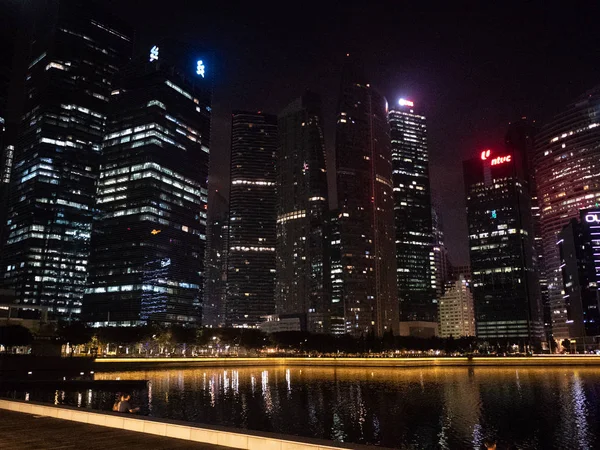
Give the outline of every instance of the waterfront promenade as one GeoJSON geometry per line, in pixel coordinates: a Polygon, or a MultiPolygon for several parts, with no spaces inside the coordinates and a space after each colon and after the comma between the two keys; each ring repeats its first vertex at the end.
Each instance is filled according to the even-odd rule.
{"type": "MultiPolygon", "coordinates": [[[[98,411],[92,409],[53,405],[34,402],[4,399],[0,398],[0,449],[42,449],[69,448],[104,449],[111,448],[156,449],[163,448],[213,450],[232,448],[246,450],[371,450],[372,446],[323,440],[275,433],[259,432],[228,427],[212,426],[137,415],[98,411]],[[123,442],[140,442],[131,448],[123,442]]],[[[387,448],[377,446],[381,450],[387,448]]]]}
{"type": "Polygon", "coordinates": [[[104,450],[118,448],[133,450],[165,449],[184,450],[225,450],[227,447],[201,443],[166,437],[142,434],[132,431],[111,428],[83,423],[75,423],[55,418],[4,410],[0,409],[0,448],[4,450],[64,449],[104,450]]]}

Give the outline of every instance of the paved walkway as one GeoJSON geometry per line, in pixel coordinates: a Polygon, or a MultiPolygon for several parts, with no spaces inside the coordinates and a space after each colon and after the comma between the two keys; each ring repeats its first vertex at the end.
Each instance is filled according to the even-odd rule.
{"type": "Polygon", "coordinates": [[[132,450],[168,449],[225,450],[227,447],[198,443],[177,439],[134,432],[47,417],[33,415],[4,410],[0,410],[0,449],[4,450],[31,449],[63,449],[110,450],[116,448],[132,450]]]}

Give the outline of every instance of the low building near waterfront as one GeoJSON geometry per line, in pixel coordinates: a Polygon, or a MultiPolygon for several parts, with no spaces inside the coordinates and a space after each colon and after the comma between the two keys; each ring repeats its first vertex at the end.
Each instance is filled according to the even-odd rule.
{"type": "Polygon", "coordinates": [[[475,336],[475,322],[473,296],[471,292],[469,284],[462,274],[456,280],[448,283],[444,294],[439,303],[439,309],[438,313],[439,321],[439,336],[443,338],[457,338],[471,336],[475,336]]]}
{"type": "Polygon", "coordinates": [[[429,338],[438,336],[438,326],[437,322],[423,321],[401,321],[399,324],[399,336],[409,336],[421,338],[429,338]]]}
{"type": "Polygon", "coordinates": [[[276,314],[263,317],[266,320],[259,324],[259,329],[266,333],[271,333],[295,331],[306,331],[306,316],[301,314],[279,315],[276,314]]]}

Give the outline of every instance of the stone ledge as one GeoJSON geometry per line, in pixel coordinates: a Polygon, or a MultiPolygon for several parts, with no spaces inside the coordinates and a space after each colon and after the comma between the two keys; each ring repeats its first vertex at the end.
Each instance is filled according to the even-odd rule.
{"type": "MultiPolygon", "coordinates": [[[[118,413],[97,411],[66,406],[58,406],[34,402],[4,399],[0,399],[0,409],[49,417],[101,426],[198,442],[245,450],[338,450],[342,449],[355,450],[371,450],[375,447],[357,444],[343,444],[323,440],[270,433],[203,425],[195,426],[187,422],[145,417],[127,416],[118,413]]],[[[388,450],[383,447],[376,447],[379,450],[388,450]]]]}

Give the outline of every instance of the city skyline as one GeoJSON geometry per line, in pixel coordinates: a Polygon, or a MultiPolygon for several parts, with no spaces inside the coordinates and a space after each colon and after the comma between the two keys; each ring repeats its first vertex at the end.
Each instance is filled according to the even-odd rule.
{"type": "MultiPolygon", "coordinates": [[[[133,1],[105,0],[103,6],[136,27],[135,53],[145,53],[161,36],[171,36],[210,48],[215,57],[210,68],[216,75],[214,82],[213,122],[220,128],[214,133],[211,160],[211,186],[228,196],[230,114],[232,109],[279,111],[309,88],[322,95],[326,148],[329,166],[333,165],[335,111],[341,63],[348,51],[364,58],[373,83],[391,101],[409,97],[430,121],[429,137],[433,200],[441,205],[440,212],[445,224],[446,243],[453,262],[465,265],[468,261],[464,199],[445,192],[444,184],[462,186],[461,163],[476,149],[502,144],[507,124],[525,115],[542,123],[549,120],[565,106],[596,83],[594,72],[598,50],[593,46],[600,38],[600,32],[592,20],[600,14],[600,5],[542,5],[517,3],[511,8],[490,4],[471,5],[469,10],[397,4],[351,2],[338,12],[332,5],[320,5],[315,15],[312,8],[301,9],[287,21],[280,20],[277,9],[243,6],[232,10],[215,4],[197,5],[179,0],[166,4],[153,0],[140,7],[133,1]],[[177,20],[164,20],[172,11],[177,11],[177,20]],[[394,33],[395,23],[400,21],[402,33],[394,33]],[[353,30],[352,39],[341,39],[348,30],[353,30]],[[268,36],[278,34],[277,45],[273,45],[268,36]],[[332,14],[340,14],[334,24],[328,18],[332,14]],[[376,40],[364,38],[375,32],[376,40]]],[[[9,0],[3,4],[8,25],[15,22],[21,1],[9,0]]],[[[336,198],[330,177],[330,199],[336,198]]],[[[7,25],[6,33],[16,28],[7,25]]]]}
{"type": "MultiPolygon", "coordinates": [[[[598,88],[580,94],[557,115],[539,124],[523,115],[512,120],[503,139],[454,155],[464,161],[464,169],[431,173],[430,122],[422,111],[434,106],[416,102],[413,95],[386,98],[386,83],[374,84],[372,57],[363,49],[330,58],[339,84],[334,126],[329,127],[332,94],[304,94],[300,103],[275,110],[259,107],[230,110],[227,127],[212,115],[220,85],[219,62],[228,61],[208,41],[191,46],[183,31],[177,40],[164,30],[142,49],[143,38],[117,31],[132,24],[103,10],[86,10],[80,0],[51,0],[48,11],[59,11],[59,23],[44,18],[40,9],[28,4],[22,10],[33,15],[21,39],[32,43],[26,55],[15,59],[15,76],[22,74],[24,85],[19,139],[3,133],[17,151],[6,145],[3,157],[7,174],[14,156],[6,243],[3,249],[4,284],[14,290],[18,302],[46,305],[65,316],[80,313],[83,289],[89,305],[101,305],[89,323],[200,322],[206,259],[213,249],[206,247],[208,217],[217,218],[228,208],[227,225],[213,222],[216,248],[228,241],[223,261],[210,262],[226,288],[221,302],[218,294],[208,301],[221,322],[214,325],[255,327],[268,318],[272,323],[296,314],[315,318],[307,329],[379,335],[391,330],[416,336],[436,334],[437,306],[452,263],[461,265],[460,249],[446,237],[467,222],[470,250],[478,337],[539,339],[543,304],[557,337],[567,336],[561,293],[554,239],[563,226],[562,211],[573,217],[597,198],[593,158],[596,153],[598,88]],[[223,162],[218,135],[230,130],[227,185],[220,190],[219,162],[223,162]],[[463,175],[468,209],[448,220],[443,210],[465,199],[460,183],[447,182],[463,175]],[[119,319],[111,305],[118,299],[134,316],[119,319]],[[150,79],[151,66],[165,71],[165,83],[150,79]],[[430,184],[443,183],[443,194],[452,200],[440,202],[430,184]],[[550,302],[539,290],[548,276],[550,302]],[[140,180],[146,176],[160,180],[147,189],[140,180]],[[170,186],[181,188],[175,178],[189,184],[180,196],[170,186]],[[123,235],[124,216],[137,217],[123,235]],[[515,334],[494,331],[514,323],[515,334]],[[203,92],[197,95],[193,79],[203,82],[203,92]],[[332,132],[335,136],[334,155],[327,143],[332,132]],[[187,139],[197,144],[197,154],[186,147],[187,139]],[[157,223],[145,231],[145,221],[157,223]],[[228,196],[230,202],[210,201],[228,196]],[[514,302],[513,310],[501,305],[514,302]]],[[[15,111],[7,110],[8,128],[15,134],[15,111]]],[[[280,79],[266,97],[273,97],[287,81],[280,79]]],[[[362,32],[350,38],[348,47],[354,47],[362,32]]],[[[245,87],[254,78],[250,72],[243,77],[245,87]]]]}
{"type": "Polygon", "coordinates": [[[7,419],[0,446],[72,447],[83,442],[95,447],[121,441],[136,448],[203,446],[325,448],[591,448],[599,445],[600,327],[600,77],[598,73],[600,5],[550,5],[533,1],[472,4],[367,1],[236,4],[174,0],[0,0],[0,42],[9,48],[0,59],[0,389],[0,417],[7,419]]]}
{"type": "MultiPolygon", "coordinates": [[[[178,21],[165,21],[160,2],[147,2],[142,9],[131,2],[107,0],[106,5],[116,13],[137,25],[136,48],[143,50],[161,34],[169,34],[205,44],[215,52],[214,69],[215,74],[213,123],[221,130],[215,133],[211,158],[211,186],[228,195],[229,115],[233,109],[279,111],[309,88],[322,95],[328,165],[333,167],[335,113],[341,66],[347,52],[363,59],[371,82],[392,103],[402,97],[412,100],[429,122],[430,169],[432,173],[432,193],[445,223],[446,244],[453,262],[465,265],[468,261],[464,199],[445,191],[444,185],[453,185],[462,193],[461,163],[477,149],[503,145],[504,132],[509,123],[525,116],[543,123],[582,93],[596,84],[594,70],[597,52],[593,43],[600,39],[599,32],[592,19],[600,14],[600,5],[543,5],[516,3],[512,9],[490,4],[474,6],[468,10],[399,4],[351,2],[339,10],[332,5],[298,9],[293,16],[282,16],[277,8],[261,7],[228,9],[213,5],[193,6],[177,0],[168,7],[178,11],[178,21]],[[278,36],[276,45],[270,36],[278,36]]],[[[330,177],[330,198],[336,198],[330,177]]]]}

